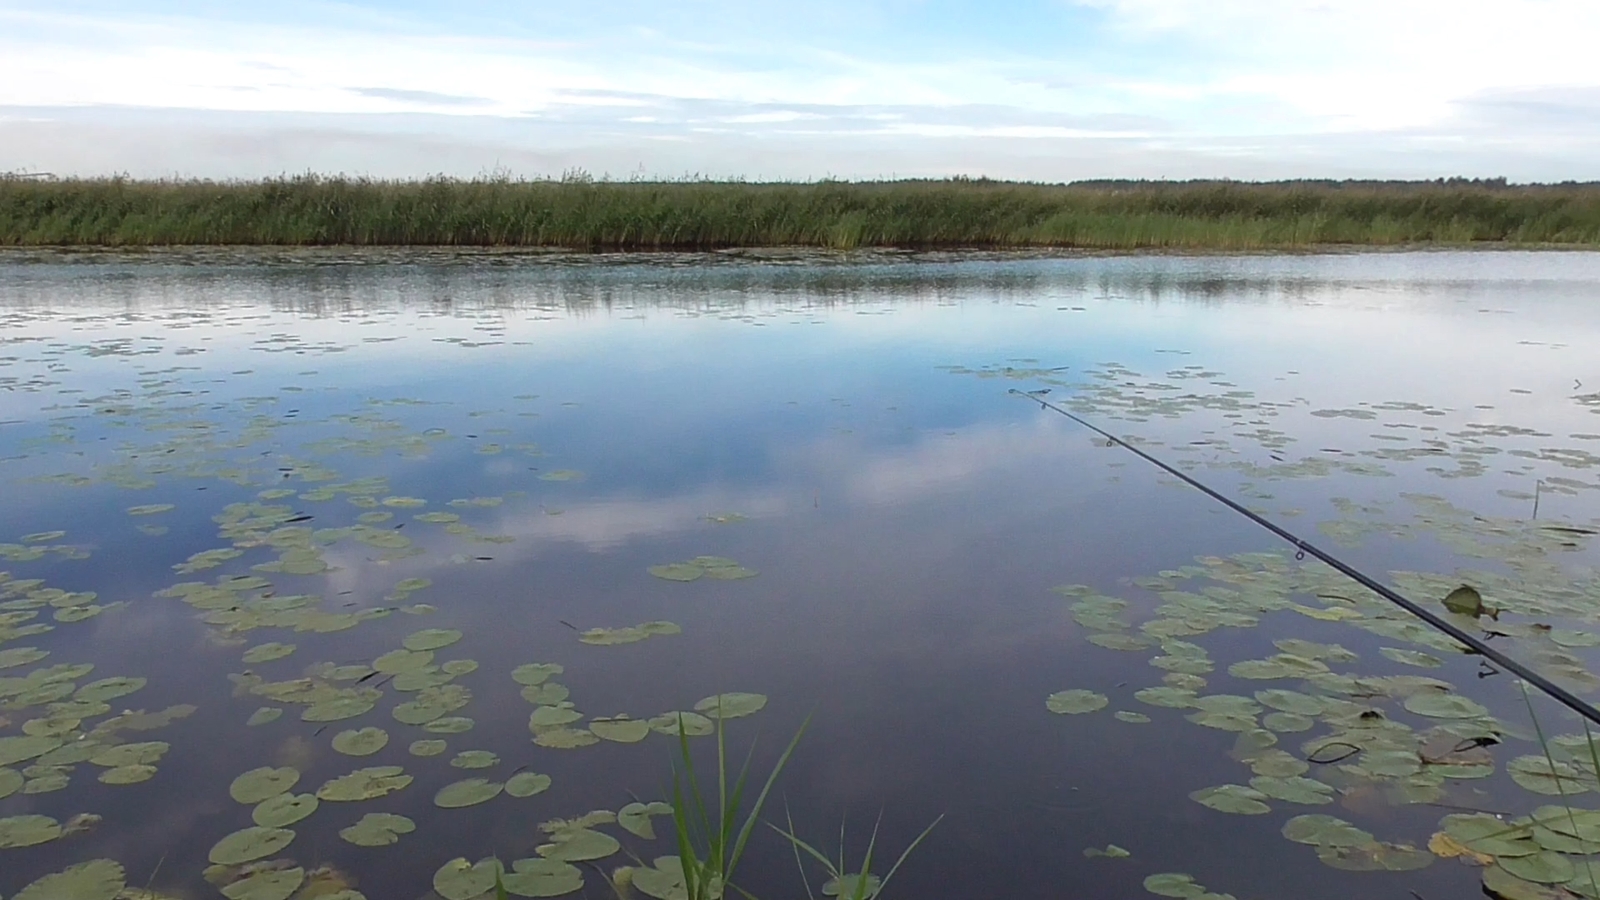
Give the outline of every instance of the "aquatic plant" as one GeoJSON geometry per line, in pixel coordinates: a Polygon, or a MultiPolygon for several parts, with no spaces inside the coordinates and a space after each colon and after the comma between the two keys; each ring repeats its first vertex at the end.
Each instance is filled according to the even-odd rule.
{"type": "Polygon", "coordinates": [[[800,853],[804,852],[821,863],[830,878],[819,888],[825,896],[848,900],[867,900],[880,894],[887,886],[907,858],[944,818],[944,814],[939,815],[904,849],[886,874],[882,878],[872,873],[873,858],[882,818],[881,813],[874,827],[860,865],[852,868],[846,860],[845,822],[841,820],[838,858],[836,862],[810,844],[797,836],[792,817],[786,811],[788,830],[767,823],[790,842],[808,898],[815,899],[800,853]]]}
{"type": "Polygon", "coordinates": [[[1049,185],[962,179],[843,183],[595,182],[508,179],[387,181],[309,175],[252,182],[137,181],[124,178],[45,180],[0,179],[0,246],[87,245],[146,246],[188,244],[534,246],[597,250],[678,249],[773,246],[860,247],[1036,247],[1213,249],[1238,250],[1341,244],[1389,245],[1425,243],[1600,244],[1600,185],[1508,185],[1498,180],[1416,182],[1298,181],[1268,183],[1107,181],[1049,185]]]}

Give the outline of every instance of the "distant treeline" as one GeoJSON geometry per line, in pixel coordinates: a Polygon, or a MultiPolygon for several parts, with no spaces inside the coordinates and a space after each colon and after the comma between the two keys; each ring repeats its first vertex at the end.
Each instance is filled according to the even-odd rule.
{"type": "Polygon", "coordinates": [[[1070,247],[1098,249],[1246,250],[1327,245],[1492,244],[1600,245],[1600,184],[1508,185],[1503,180],[1231,182],[1100,181],[1055,185],[968,179],[867,182],[759,183],[698,181],[454,180],[389,181],[309,176],[246,182],[43,179],[0,175],[0,246],[294,245],[418,245],[517,246],[609,250],[794,246],[940,248],[1070,247]]]}

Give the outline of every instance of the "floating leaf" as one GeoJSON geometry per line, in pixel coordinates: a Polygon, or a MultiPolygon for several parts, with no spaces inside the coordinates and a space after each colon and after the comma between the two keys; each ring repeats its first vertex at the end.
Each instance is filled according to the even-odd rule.
{"type": "Polygon", "coordinates": [[[375,701],[365,696],[342,696],[337,698],[308,707],[301,715],[301,721],[318,723],[337,721],[356,717],[371,711],[376,705],[375,701]]]}
{"type": "Polygon", "coordinates": [[[446,716],[426,723],[423,727],[426,732],[438,734],[459,734],[471,730],[474,726],[474,720],[468,717],[452,716],[446,716]]]}
{"type": "Polygon", "coordinates": [[[695,710],[710,718],[732,719],[751,715],[765,707],[768,699],[765,695],[752,693],[734,692],[716,695],[702,699],[693,706],[695,710]]]}
{"type": "Polygon", "coordinates": [[[1146,891],[1160,896],[1176,898],[1196,898],[1207,894],[1205,888],[1195,882],[1192,876],[1179,873],[1160,873],[1146,877],[1142,883],[1146,891]]]}
{"type": "Polygon", "coordinates": [[[542,857],[572,862],[606,858],[621,849],[620,843],[608,835],[588,828],[564,828],[551,835],[552,843],[539,846],[535,850],[542,857]]]}
{"type": "Polygon", "coordinates": [[[821,886],[821,893],[825,896],[844,898],[842,900],[866,900],[876,895],[882,883],[878,876],[870,874],[864,876],[858,873],[831,877],[821,886]]]}
{"type": "Polygon", "coordinates": [[[405,787],[413,781],[413,777],[403,773],[403,768],[398,766],[381,766],[359,769],[349,774],[327,781],[317,792],[317,797],[323,801],[338,802],[352,802],[378,798],[405,787]]]}
{"type": "Polygon", "coordinates": [[[1435,668],[1444,665],[1442,660],[1430,654],[1420,652],[1387,647],[1382,647],[1379,652],[1388,659],[1399,663],[1418,667],[1435,668]]]}
{"type": "Polygon", "coordinates": [[[1144,714],[1136,712],[1123,710],[1115,712],[1114,716],[1117,720],[1128,723],[1148,723],[1151,721],[1150,717],[1144,714]]]}
{"type": "Polygon", "coordinates": [[[658,815],[672,815],[673,811],[671,806],[663,802],[657,801],[647,804],[633,801],[620,809],[617,815],[618,824],[626,830],[644,839],[652,839],[656,837],[650,817],[658,815]]]}
{"type": "Polygon", "coordinates": [[[0,818],[0,849],[9,849],[27,847],[45,843],[58,838],[62,835],[62,828],[54,818],[38,815],[20,815],[7,818],[0,818]]]}
{"type": "Polygon", "coordinates": [[[365,847],[374,847],[390,845],[398,842],[400,835],[411,833],[417,829],[415,823],[407,817],[388,813],[370,813],[365,815],[355,824],[340,830],[339,834],[346,842],[365,847]]]}
{"type": "Polygon", "coordinates": [[[1285,823],[1281,830],[1284,837],[1294,842],[1317,847],[1350,847],[1372,843],[1374,839],[1372,835],[1339,818],[1321,814],[1307,814],[1293,817],[1285,823]]]}
{"type": "Polygon", "coordinates": [[[253,826],[233,833],[223,838],[210,849],[209,858],[212,863],[223,865],[238,865],[267,857],[277,853],[293,841],[296,833],[288,829],[253,826]]]}
{"type": "Polygon", "coordinates": [[[447,742],[443,740],[419,740],[411,743],[408,749],[411,754],[420,757],[428,757],[440,755],[447,749],[447,742]]]}
{"type": "Polygon", "coordinates": [[[520,859],[513,862],[511,871],[503,876],[502,885],[510,895],[539,898],[560,896],[581,889],[583,882],[583,873],[577,867],[563,861],[550,859],[520,859]]]}
{"type": "Polygon", "coordinates": [[[1483,600],[1479,592],[1470,586],[1464,585],[1453,590],[1444,598],[1443,603],[1446,609],[1451,612],[1476,617],[1485,614],[1486,610],[1483,600]]]}
{"type": "Polygon", "coordinates": [[[454,644],[462,638],[462,632],[452,629],[426,629],[414,633],[403,640],[402,645],[407,649],[413,651],[432,651],[454,644]]]}
{"type": "Polygon", "coordinates": [[[1141,689],[1133,694],[1137,700],[1151,705],[1172,708],[1185,708],[1192,707],[1196,698],[1196,691],[1167,686],[1141,689]]]}
{"type": "Polygon", "coordinates": [[[353,756],[366,756],[374,754],[385,747],[389,741],[389,735],[382,729],[373,727],[341,731],[333,738],[331,743],[334,750],[343,754],[353,756]]]}
{"type": "Polygon", "coordinates": [[[89,761],[96,765],[114,767],[139,764],[146,765],[158,762],[171,747],[168,743],[158,741],[122,744],[102,749],[90,756],[89,761]]]}
{"type": "Polygon", "coordinates": [[[0,669],[6,669],[34,663],[47,657],[50,653],[33,647],[18,647],[0,651],[0,669]]]}
{"type": "Polygon", "coordinates": [[[565,704],[558,706],[539,706],[529,715],[529,728],[536,731],[541,729],[565,725],[581,720],[584,716],[569,704],[565,704]]]}
{"type": "Polygon", "coordinates": [[[676,737],[681,729],[685,736],[705,736],[713,733],[716,725],[711,719],[694,712],[683,711],[666,713],[653,717],[649,721],[650,727],[658,733],[676,737]]]}
{"type": "Polygon", "coordinates": [[[667,580],[682,582],[688,582],[700,579],[705,573],[705,569],[697,565],[685,563],[674,563],[670,564],[650,566],[647,571],[653,576],[667,580]]]}
{"type": "Polygon", "coordinates": [[[1129,858],[1132,854],[1127,850],[1114,844],[1108,844],[1104,849],[1093,847],[1087,848],[1083,851],[1086,858],[1110,858],[1114,859],[1129,858]]]}
{"type": "Polygon", "coordinates": [[[1511,874],[1499,865],[1490,865],[1483,870],[1482,881],[1484,889],[1492,896],[1501,900],[1564,900],[1571,895],[1560,890],[1520,879],[1511,874]]]}
{"type": "Polygon", "coordinates": [[[1557,760],[1553,769],[1549,760],[1541,755],[1526,755],[1511,760],[1506,766],[1508,774],[1519,786],[1536,793],[1548,795],[1576,794],[1590,791],[1596,786],[1594,778],[1569,764],[1557,760]]]}
{"type": "Polygon", "coordinates": [[[256,664],[276,660],[288,656],[294,652],[296,645],[276,642],[271,642],[252,647],[243,654],[242,661],[248,664],[256,664]]]}
{"type": "Polygon", "coordinates": [[[156,775],[158,770],[155,766],[143,764],[129,764],[109,768],[99,774],[98,780],[103,783],[114,785],[129,785],[148,781],[156,775]]]}
{"type": "Polygon", "coordinates": [[[283,793],[268,799],[256,806],[252,813],[252,818],[256,825],[266,828],[284,828],[310,816],[320,805],[319,799],[310,793],[300,794],[283,793]]]}
{"type": "Polygon", "coordinates": [[[74,694],[75,699],[87,701],[106,701],[134,693],[146,685],[148,679],[141,677],[114,677],[91,682],[80,687],[74,694]]]}
{"type": "Polygon", "coordinates": [[[113,900],[126,885],[124,868],[119,863],[108,859],[96,859],[70,866],[61,872],[43,876],[25,887],[15,896],[14,900],[113,900]]]}
{"type": "Polygon", "coordinates": [[[1190,798],[1208,807],[1222,812],[1245,815],[1265,814],[1271,811],[1271,807],[1262,801],[1267,796],[1251,788],[1239,785],[1229,784],[1200,790],[1190,793],[1190,798]]]}
{"type": "Polygon", "coordinates": [[[534,686],[542,684],[551,677],[564,672],[564,667],[558,664],[537,663],[519,665],[512,673],[513,680],[520,684],[527,686],[534,686]]]}
{"type": "Polygon", "coordinates": [[[286,900],[297,891],[305,880],[305,872],[300,866],[284,869],[264,869],[253,872],[246,877],[222,888],[223,895],[231,900],[286,900]]]}
{"type": "Polygon", "coordinates": [[[478,750],[460,751],[451,762],[452,767],[467,769],[474,769],[491,767],[499,763],[500,759],[498,755],[490,751],[478,750]]]}
{"type": "Polygon", "coordinates": [[[646,738],[651,730],[650,722],[643,720],[632,720],[625,716],[620,716],[613,718],[594,718],[589,724],[589,730],[599,738],[622,743],[636,743],[646,738]]]}
{"type": "Polygon", "coordinates": [[[1514,857],[1502,857],[1497,859],[1498,865],[1514,876],[1523,880],[1540,884],[1562,884],[1573,879],[1577,874],[1570,860],[1564,855],[1547,851],[1541,851],[1537,853],[1514,857]]]}
{"type": "Polygon", "coordinates": [[[389,651],[376,658],[373,663],[373,668],[379,672],[396,675],[420,670],[432,663],[435,654],[430,650],[408,649],[389,651]]]}
{"type": "Polygon", "coordinates": [[[247,721],[245,725],[253,727],[267,724],[277,720],[283,713],[282,708],[270,707],[261,707],[254,712],[247,721]]]}
{"type": "Polygon", "coordinates": [[[499,795],[503,789],[503,784],[480,778],[472,778],[452,783],[439,790],[435,795],[434,804],[442,808],[461,808],[475,805],[485,802],[499,795]]]}
{"type": "Polygon", "coordinates": [[[535,733],[533,741],[536,745],[554,749],[573,749],[598,743],[599,739],[592,733],[585,729],[574,729],[566,727],[544,728],[535,733]]]}
{"type": "Polygon", "coordinates": [[[1288,802],[1310,805],[1326,804],[1332,802],[1334,791],[1333,787],[1317,780],[1296,776],[1279,777],[1269,776],[1258,776],[1250,780],[1250,787],[1268,797],[1288,802]]]}
{"type": "Polygon", "coordinates": [[[1480,718],[1489,715],[1488,710],[1480,704],[1459,695],[1430,691],[1413,694],[1406,698],[1403,704],[1406,709],[1416,714],[1434,718],[1459,719],[1480,718]]]}
{"type": "Polygon", "coordinates": [[[1047,708],[1053,713],[1062,714],[1081,714],[1096,711],[1108,705],[1109,701],[1105,695],[1082,689],[1074,689],[1057,692],[1049,696],[1046,701],[1047,708]]]}
{"type": "Polygon", "coordinates": [[[549,788],[552,782],[550,776],[542,774],[527,772],[522,772],[514,775],[504,783],[505,794],[514,798],[526,798],[543,792],[549,788]]]}
{"type": "Polygon", "coordinates": [[[461,858],[456,858],[444,864],[433,876],[433,888],[446,900],[471,900],[493,889],[497,878],[503,871],[498,859],[484,859],[475,864],[461,858]]]}
{"type": "Polygon", "coordinates": [[[301,774],[296,769],[287,767],[278,768],[262,767],[241,774],[230,785],[230,796],[239,803],[253,805],[290,790],[299,780],[301,774]]]}

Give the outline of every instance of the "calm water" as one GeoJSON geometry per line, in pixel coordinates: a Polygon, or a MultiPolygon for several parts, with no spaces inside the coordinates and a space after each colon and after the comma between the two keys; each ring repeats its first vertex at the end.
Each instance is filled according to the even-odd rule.
{"type": "MultiPolygon", "coordinates": [[[[765,695],[760,712],[728,721],[728,745],[763,773],[808,713],[813,717],[767,815],[836,853],[842,819],[853,864],[881,812],[877,873],[937,815],[945,818],[896,875],[885,897],[1141,897],[1147,875],[1178,872],[1239,899],[1474,896],[1483,870],[1423,850],[1444,816],[1467,809],[1517,815],[1598,786],[1579,753],[1541,781],[1530,712],[1510,676],[1489,674],[1233,515],[1007,390],[1051,389],[1047,396],[1133,437],[1428,603],[1467,583],[1502,615],[1479,623],[1500,645],[1595,697],[1600,441],[1600,254],[1478,253],[1196,258],[810,256],[617,258],[194,252],[0,258],[0,601],[0,760],[18,774],[0,777],[0,838],[26,815],[104,817],[88,831],[0,852],[0,896],[87,859],[111,859],[165,897],[219,896],[201,877],[214,843],[253,823],[229,783],[257,766],[293,767],[302,794],[363,766],[402,766],[414,783],[374,800],[321,803],[273,858],[329,868],[372,899],[427,896],[435,871],[454,857],[533,858],[542,822],[666,798],[677,741],[661,734],[563,749],[535,743],[517,666],[558,663],[581,741],[594,716],[656,717],[723,691],[765,695]],[[1253,815],[1207,808],[1190,793],[1256,778],[1241,733],[1296,759],[1346,758],[1287,767],[1328,786],[1308,803],[1255,794],[1253,815]],[[1279,832],[1301,814],[1336,815],[1386,843],[1394,871],[1349,871],[1279,832]],[[550,775],[546,792],[439,809],[435,792],[466,777],[502,782],[520,770],[550,775]],[[417,825],[391,846],[358,847],[339,836],[366,813],[400,813],[417,825]],[[471,729],[437,735],[392,714],[428,689],[471,729]],[[270,686],[311,675],[305,687],[356,699],[351,717],[329,722],[270,686]],[[674,582],[649,569],[702,556],[730,558],[755,576],[674,582]],[[1258,706],[1198,723],[1187,719],[1282,688],[1312,700],[1304,716],[1258,706]],[[360,670],[422,629],[459,630],[459,642],[360,670]],[[1288,638],[1340,645],[1350,653],[1286,645],[1300,670],[1239,678],[1288,638]],[[594,646],[580,632],[667,621],[682,631],[594,646]],[[372,726],[389,742],[367,757],[336,752],[336,733],[372,726]],[[147,759],[74,758],[84,740],[99,754],[122,742],[167,742],[147,759]],[[1075,688],[1105,696],[1103,709],[1056,715],[1045,698],[1075,688]],[[1164,681],[1203,706],[1171,709],[1133,696],[1164,681]],[[1468,697],[1489,711],[1417,714],[1440,697],[1468,697]],[[499,755],[481,771],[451,764],[472,749],[499,755]],[[1318,753],[1308,740],[1384,732],[1318,753]],[[1352,676],[1419,675],[1439,682],[1340,680],[1352,676]],[[173,713],[117,728],[119,712],[173,713]],[[442,755],[415,756],[410,744],[444,739],[442,755]],[[1127,858],[1085,856],[1114,843],[1127,858]]],[[[764,829],[737,879],[762,898],[805,896],[789,846],[764,829]]],[[[671,853],[671,844],[600,824],[625,850],[582,865],[586,897],[612,897],[609,872],[671,853]]],[[[1546,736],[1581,732],[1573,717],[1537,697],[1532,704],[1546,736]]]]}

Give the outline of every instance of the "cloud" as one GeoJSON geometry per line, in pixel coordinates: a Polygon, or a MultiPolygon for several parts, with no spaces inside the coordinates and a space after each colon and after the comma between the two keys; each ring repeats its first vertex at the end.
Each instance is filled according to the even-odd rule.
{"type": "Polygon", "coordinates": [[[369,87],[367,88],[351,88],[350,91],[360,96],[393,101],[410,105],[437,106],[477,106],[490,105],[493,101],[488,98],[439,93],[428,91],[369,87]]]}

